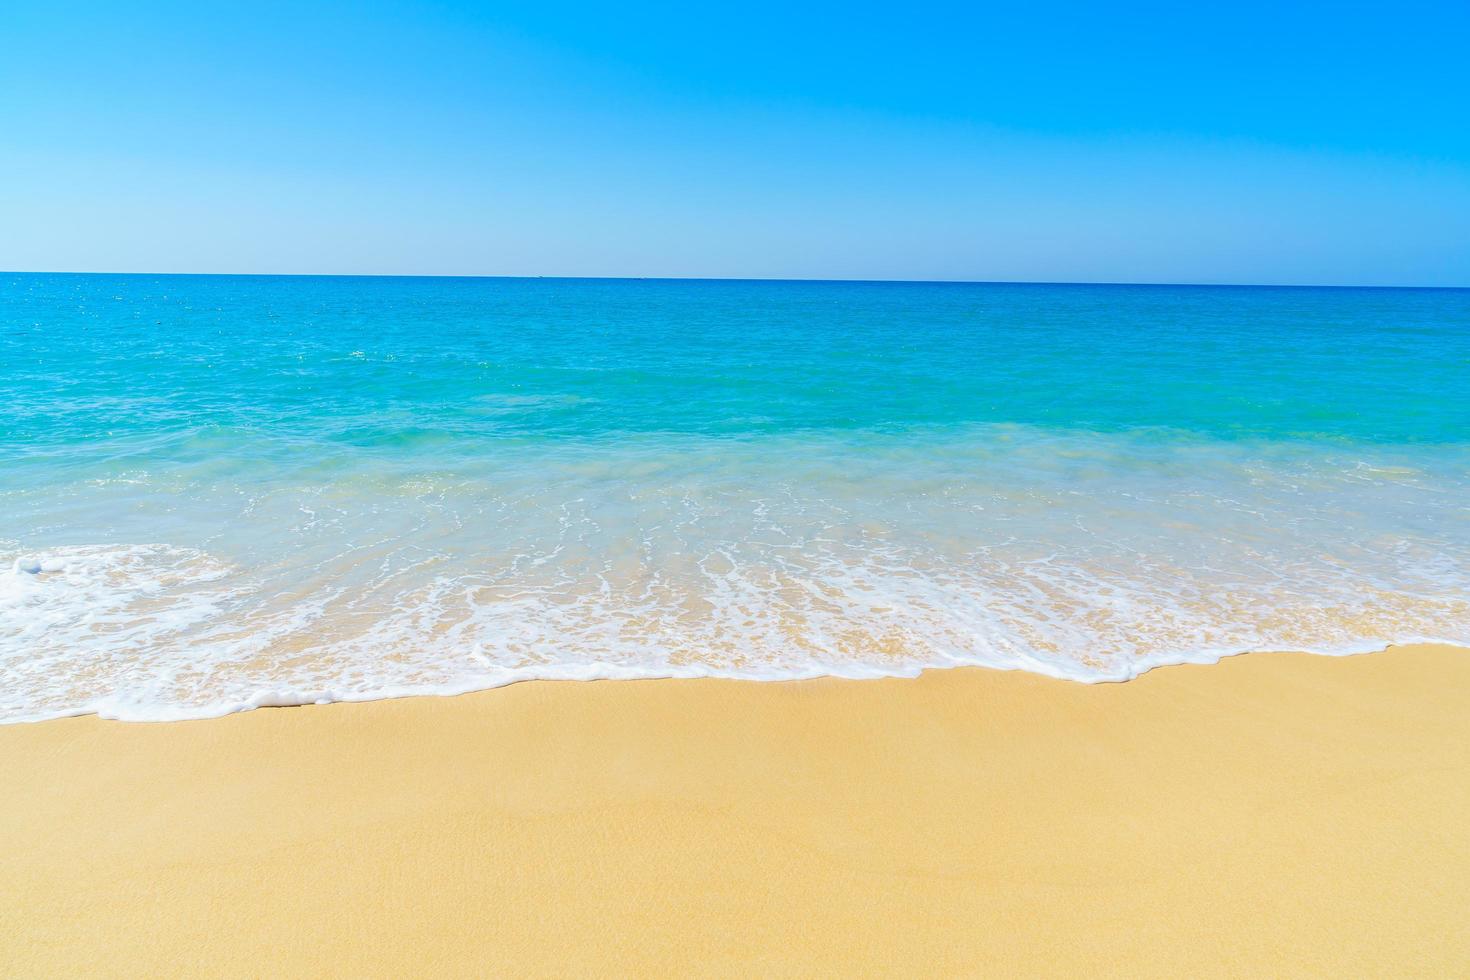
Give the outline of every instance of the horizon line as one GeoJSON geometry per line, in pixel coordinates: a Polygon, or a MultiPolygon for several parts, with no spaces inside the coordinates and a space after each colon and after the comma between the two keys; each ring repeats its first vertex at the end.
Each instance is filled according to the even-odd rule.
{"type": "Polygon", "coordinates": [[[1174,281],[1066,280],[911,279],[891,278],[696,276],[607,276],[406,273],[222,272],[71,270],[0,270],[0,275],[135,276],[266,278],[419,279],[603,281],[610,282],[689,282],[928,285],[1043,286],[1204,288],[1422,290],[1470,290],[1470,284],[1460,285],[1427,284],[1267,283],[1174,281]]]}

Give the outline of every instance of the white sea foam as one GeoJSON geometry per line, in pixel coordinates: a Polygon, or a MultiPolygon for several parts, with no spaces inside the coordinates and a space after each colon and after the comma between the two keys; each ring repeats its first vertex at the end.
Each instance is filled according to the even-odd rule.
{"type": "Polygon", "coordinates": [[[0,547],[0,720],[19,721],[89,712],[132,720],[202,717],[263,706],[471,691],[529,678],[734,677],[761,679],[911,675],[926,667],[974,664],[1086,681],[1124,680],[1161,663],[1200,662],[1259,648],[1353,654],[1412,639],[1470,644],[1470,526],[1461,461],[1380,453],[1370,458],[1278,447],[1152,448],[1146,439],[1020,436],[851,448],[709,445],[554,455],[529,465],[472,472],[344,473],[329,481],[165,495],[155,479],[72,489],[71,515],[138,513],[133,536],[166,529],[169,543],[48,545],[42,532],[0,547]]]}

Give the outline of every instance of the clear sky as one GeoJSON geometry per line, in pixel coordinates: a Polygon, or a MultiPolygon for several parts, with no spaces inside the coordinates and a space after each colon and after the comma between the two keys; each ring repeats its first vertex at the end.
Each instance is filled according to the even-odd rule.
{"type": "Polygon", "coordinates": [[[1356,3],[790,3],[243,3],[236,5],[8,0],[0,4],[0,270],[57,270],[1431,284],[1470,285],[1470,2],[1356,3]]]}

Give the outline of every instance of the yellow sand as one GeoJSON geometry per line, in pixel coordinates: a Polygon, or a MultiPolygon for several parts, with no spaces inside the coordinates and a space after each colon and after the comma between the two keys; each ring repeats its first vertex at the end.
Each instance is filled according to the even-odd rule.
{"type": "Polygon", "coordinates": [[[986,670],[934,671],[917,680],[767,684],[722,681],[532,682],[467,697],[264,710],[209,721],[141,726],[83,718],[0,730],[0,975],[558,974],[849,974],[1464,975],[1470,968],[1470,651],[1420,646],[1348,659],[1256,654],[1211,666],[1164,668],[1125,685],[1088,686],[986,670]]]}

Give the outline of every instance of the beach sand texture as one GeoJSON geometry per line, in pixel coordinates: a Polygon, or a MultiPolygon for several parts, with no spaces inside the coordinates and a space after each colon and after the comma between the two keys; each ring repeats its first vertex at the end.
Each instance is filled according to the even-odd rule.
{"type": "Polygon", "coordinates": [[[127,724],[86,717],[0,728],[0,763],[9,804],[0,809],[0,973],[7,976],[550,975],[1466,975],[1470,959],[1470,651],[1421,645],[1347,659],[1279,653],[1156,670],[1131,683],[1092,686],[979,668],[928,672],[916,680],[530,682],[467,696],[260,710],[197,723],[127,724]]]}

